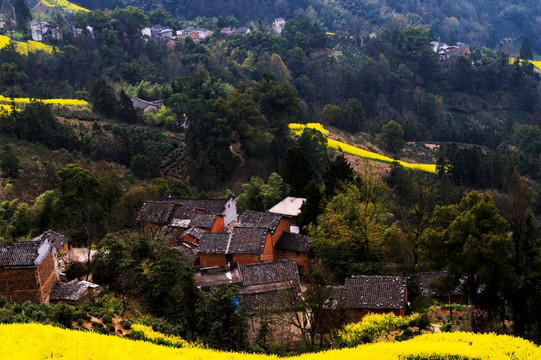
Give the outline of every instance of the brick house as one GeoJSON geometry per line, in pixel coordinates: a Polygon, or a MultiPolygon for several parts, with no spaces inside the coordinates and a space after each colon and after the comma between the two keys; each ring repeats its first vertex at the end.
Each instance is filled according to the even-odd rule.
{"type": "Polygon", "coordinates": [[[292,318],[299,318],[295,312],[295,308],[301,298],[300,281],[297,265],[293,260],[284,261],[266,262],[240,266],[240,271],[242,282],[239,292],[239,301],[241,305],[247,312],[249,324],[249,336],[256,335],[262,323],[267,323],[271,329],[271,338],[289,338],[300,335],[299,329],[291,324],[292,318]]]}
{"type": "Polygon", "coordinates": [[[73,280],[69,282],[56,282],[53,288],[49,299],[50,303],[56,303],[61,302],[73,304],[87,300],[94,300],[94,298],[99,292],[99,285],[86,281],[81,281],[73,280]]]}
{"type": "Polygon", "coordinates": [[[204,235],[198,245],[198,251],[201,266],[205,267],[212,266],[223,266],[232,261],[236,262],[240,265],[252,264],[262,261],[273,261],[289,259],[295,260],[304,273],[308,272],[308,258],[311,242],[310,238],[302,235],[289,233],[294,222],[292,217],[281,214],[265,212],[245,211],[238,219],[237,225],[228,233],[224,232],[212,235],[204,235]]]}
{"type": "Polygon", "coordinates": [[[50,230],[29,241],[0,244],[0,295],[8,298],[18,303],[22,303],[28,300],[38,303],[48,302],[55,283],[60,279],[57,257],[57,253],[67,251],[67,243],[68,239],[64,236],[50,230]]]}
{"type": "Polygon", "coordinates": [[[406,312],[408,298],[406,285],[407,277],[393,276],[355,276],[345,279],[345,286],[342,292],[342,298],[338,301],[345,312],[345,317],[347,322],[359,322],[367,313],[392,313],[398,316],[404,316],[406,312]]]}

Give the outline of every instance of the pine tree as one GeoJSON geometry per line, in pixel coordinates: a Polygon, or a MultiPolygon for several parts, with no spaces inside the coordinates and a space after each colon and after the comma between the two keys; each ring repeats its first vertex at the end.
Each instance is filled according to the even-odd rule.
{"type": "Polygon", "coordinates": [[[533,59],[533,56],[531,44],[527,35],[523,39],[519,52],[519,56],[520,58],[525,60],[529,60],[533,59]]]}
{"type": "Polygon", "coordinates": [[[31,16],[30,10],[25,1],[26,0],[16,0],[14,4],[14,8],[15,12],[17,25],[16,28],[24,34],[28,33],[29,28],[28,28],[30,20],[32,19],[32,14],[31,16]]]}

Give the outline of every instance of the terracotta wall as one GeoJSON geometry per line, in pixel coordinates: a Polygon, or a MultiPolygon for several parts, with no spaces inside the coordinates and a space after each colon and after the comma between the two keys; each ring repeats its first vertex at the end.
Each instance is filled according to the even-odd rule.
{"type": "Polygon", "coordinates": [[[209,232],[214,233],[222,231],[224,228],[224,220],[223,216],[217,216],[216,220],[213,227],[211,228],[209,232]]]}
{"type": "Polygon", "coordinates": [[[275,260],[280,260],[285,258],[290,259],[295,261],[299,267],[300,272],[304,275],[309,274],[309,261],[307,253],[298,253],[295,251],[275,249],[275,260]]]}
{"type": "Polygon", "coordinates": [[[32,267],[30,268],[22,268],[0,269],[0,295],[12,300],[18,303],[22,303],[27,300],[32,301],[36,303],[40,303],[42,299],[40,287],[37,278],[37,267],[32,267]]]}
{"type": "Polygon", "coordinates": [[[226,257],[224,254],[200,254],[199,258],[200,264],[202,267],[206,267],[223,266],[227,264],[226,257]]]}
{"type": "Polygon", "coordinates": [[[258,262],[260,256],[256,254],[234,254],[233,257],[233,261],[235,261],[240,265],[244,265],[253,264],[258,262]]]}

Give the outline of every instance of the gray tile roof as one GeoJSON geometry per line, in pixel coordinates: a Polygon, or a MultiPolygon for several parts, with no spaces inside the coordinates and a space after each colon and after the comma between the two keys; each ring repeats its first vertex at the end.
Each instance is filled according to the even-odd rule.
{"type": "Polygon", "coordinates": [[[296,262],[291,260],[286,261],[270,262],[265,262],[240,266],[240,272],[242,280],[242,286],[239,292],[239,298],[241,303],[249,313],[266,312],[272,312],[288,310],[292,310],[296,305],[300,298],[300,282],[298,268],[296,262]]]}
{"type": "Polygon", "coordinates": [[[295,261],[287,260],[288,261],[264,262],[240,266],[240,269],[242,277],[242,285],[245,286],[260,285],[272,283],[287,282],[293,281],[293,283],[298,284],[300,280],[299,281],[298,267],[295,261]]]}
{"type": "Polygon", "coordinates": [[[203,228],[212,228],[214,225],[216,221],[217,217],[217,215],[213,214],[201,214],[197,213],[192,216],[192,218],[191,225],[196,227],[203,228]]]}
{"type": "Polygon", "coordinates": [[[85,292],[89,288],[98,288],[98,285],[92,283],[87,281],[80,281],[75,280],[68,282],[57,282],[54,286],[49,301],[79,301],[85,292]]]}
{"type": "Polygon", "coordinates": [[[174,203],[165,202],[161,201],[146,201],[143,205],[138,215],[137,220],[139,222],[144,221],[156,224],[164,225],[168,223],[173,212],[175,205],[174,203]]]}
{"type": "Polygon", "coordinates": [[[67,236],[60,234],[52,230],[48,230],[32,240],[35,241],[50,240],[53,247],[57,249],[60,249],[63,245],[67,243],[69,239],[68,238],[67,236]]]}
{"type": "MultiPolygon", "coordinates": [[[[429,283],[430,283],[436,280],[441,276],[444,276],[448,274],[447,271],[443,271],[439,272],[431,272],[421,273],[417,274],[417,279],[419,287],[420,295],[423,296],[436,296],[435,292],[429,288],[429,283]]],[[[462,291],[461,286],[463,281],[462,280],[458,286],[452,291],[451,290],[451,295],[462,295],[462,291]]],[[[448,295],[447,293],[442,295],[448,295]]]]}
{"type": "Polygon", "coordinates": [[[280,249],[295,251],[303,253],[307,253],[310,251],[311,243],[311,238],[307,236],[299,234],[284,232],[280,237],[275,246],[275,248],[280,249]]]}
{"type": "Polygon", "coordinates": [[[188,229],[182,234],[182,237],[189,235],[196,239],[197,240],[201,240],[201,239],[207,232],[197,227],[192,227],[188,229]]]}
{"type": "Polygon", "coordinates": [[[41,241],[25,241],[23,242],[13,242],[0,244],[0,267],[36,266],[40,264],[35,263],[38,257],[38,250],[41,245],[41,241]]]}
{"type": "Polygon", "coordinates": [[[226,254],[227,247],[230,235],[232,234],[227,233],[209,233],[205,232],[199,240],[198,249],[198,254],[226,254]]]}
{"type": "Polygon", "coordinates": [[[345,304],[348,308],[365,309],[399,309],[405,307],[406,297],[406,277],[392,276],[353,276],[345,280],[346,293],[345,304]]]}
{"type": "Polygon", "coordinates": [[[252,227],[265,228],[273,232],[275,231],[281,219],[285,215],[279,214],[266,212],[246,211],[238,217],[238,227],[252,227]]]}
{"type": "Polygon", "coordinates": [[[172,202],[180,205],[190,211],[198,211],[209,214],[220,215],[224,213],[226,204],[229,198],[225,199],[205,199],[183,198],[176,198],[169,194],[162,201],[168,202],[172,202]]]}
{"type": "Polygon", "coordinates": [[[229,254],[263,254],[268,230],[266,228],[250,227],[235,227],[233,230],[229,248],[228,251],[229,254]]]}

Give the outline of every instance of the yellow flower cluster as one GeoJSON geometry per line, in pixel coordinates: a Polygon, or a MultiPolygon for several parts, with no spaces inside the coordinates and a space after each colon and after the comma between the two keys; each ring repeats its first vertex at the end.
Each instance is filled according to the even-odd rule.
{"type": "MultiPolygon", "coordinates": [[[[88,360],[94,359],[109,360],[131,360],[135,359],[154,360],[180,359],[187,360],[203,359],[216,360],[220,359],[241,360],[279,360],[276,356],[221,352],[199,348],[174,348],[161,346],[141,341],[133,341],[114,336],[108,336],[90,332],[71,331],[46,325],[32,324],[0,324],[0,359],[34,360],[41,359],[88,360]]],[[[490,334],[456,333],[439,333],[419,336],[411,340],[402,342],[382,342],[346,349],[301,355],[290,359],[307,360],[334,360],[353,359],[394,360],[407,358],[426,359],[447,359],[452,358],[490,360],[534,360],[541,359],[541,349],[529,341],[509,336],[490,334]]]]}
{"type": "MultiPolygon", "coordinates": [[[[368,159],[389,163],[398,162],[404,167],[414,169],[435,173],[436,171],[436,164],[426,164],[410,163],[403,161],[398,161],[380,154],[379,154],[362,149],[356,147],[333,139],[328,138],[328,146],[335,149],[340,150],[346,153],[368,159]]],[[[329,131],[325,129],[321,124],[317,123],[302,124],[294,123],[290,123],[289,127],[295,135],[300,135],[306,127],[319,130],[325,135],[329,134],[329,131]]]]}
{"type": "MultiPolygon", "coordinates": [[[[539,61],[527,60],[531,63],[541,71],[541,61],[539,61]]],[[[514,64],[517,58],[509,57],[509,62],[510,64],[514,64]]],[[[524,60],[521,59],[520,62],[522,63],[524,60]]]]}
{"type": "Polygon", "coordinates": [[[10,38],[6,36],[2,35],[0,35],[0,49],[1,49],[8,45],[10,41],[10,38]]]}
{"type": "Polygon", "coordinates": [[[339,331],[337,335],[341,342],[345,344],[358,344],[362,335],[368,335],[373,338],[378,336],[386,332],[398,329],[400,326],[405,325],[419,316],[417,313],[406,317],[397,316],[391,313],[387,314],[369,314],[363,317],[362,321],[355,323],[351,323],[346,325],[339,331]]]}
{"type": "Polygon", "coordinates": [[[176,336],[166,335],[159,332],[154,331],[151,327],[140,324],[132,324],[131,329],[138,332],[142,333],[144,337],[144,340],[146,340],[156,344],[165,345],[175,347],[187,347],[192,346],[188,342],[181,338],[176,336]]]}
{"type": "Polygon", "coordinates": [[[1,104],[0,105],[0,115],[5,113],[9,114],[11,113],[13,109],[11,105],[1,104]]]}
{"type": "MultiPolygon", "coordinates": [[[[14,98],[13,101],[17,104],[27,104],[31,102],[31,100],[36,100],[46,104],[49,104],[65,106],[87,106],[88,102],[83,100],[75,99],[41,99],[19,98],[14,98]]],[[[0,95],[0,102],[12,103],[12,99],[0,95]]]]}
{"type": "Polygon", "coordinates": [[[16,50],[19,54],[24,55],[28,55],[28,53],[33,52],[42,51],[46,53],[51,54],[53,53],[53,47],[49,45],[31,40],[29,40],[25,43],[21,42],[16,42],[16,50]]]}
{"type": "Polygon", "coordinates": [[[78,5],[72,3],[66,0],[41,0],[41,4],[42,4],[47,7],[57,7],[65,9],[71,11],[71,12],[82,11],[88,12],[89,10],[78,5]]]}

